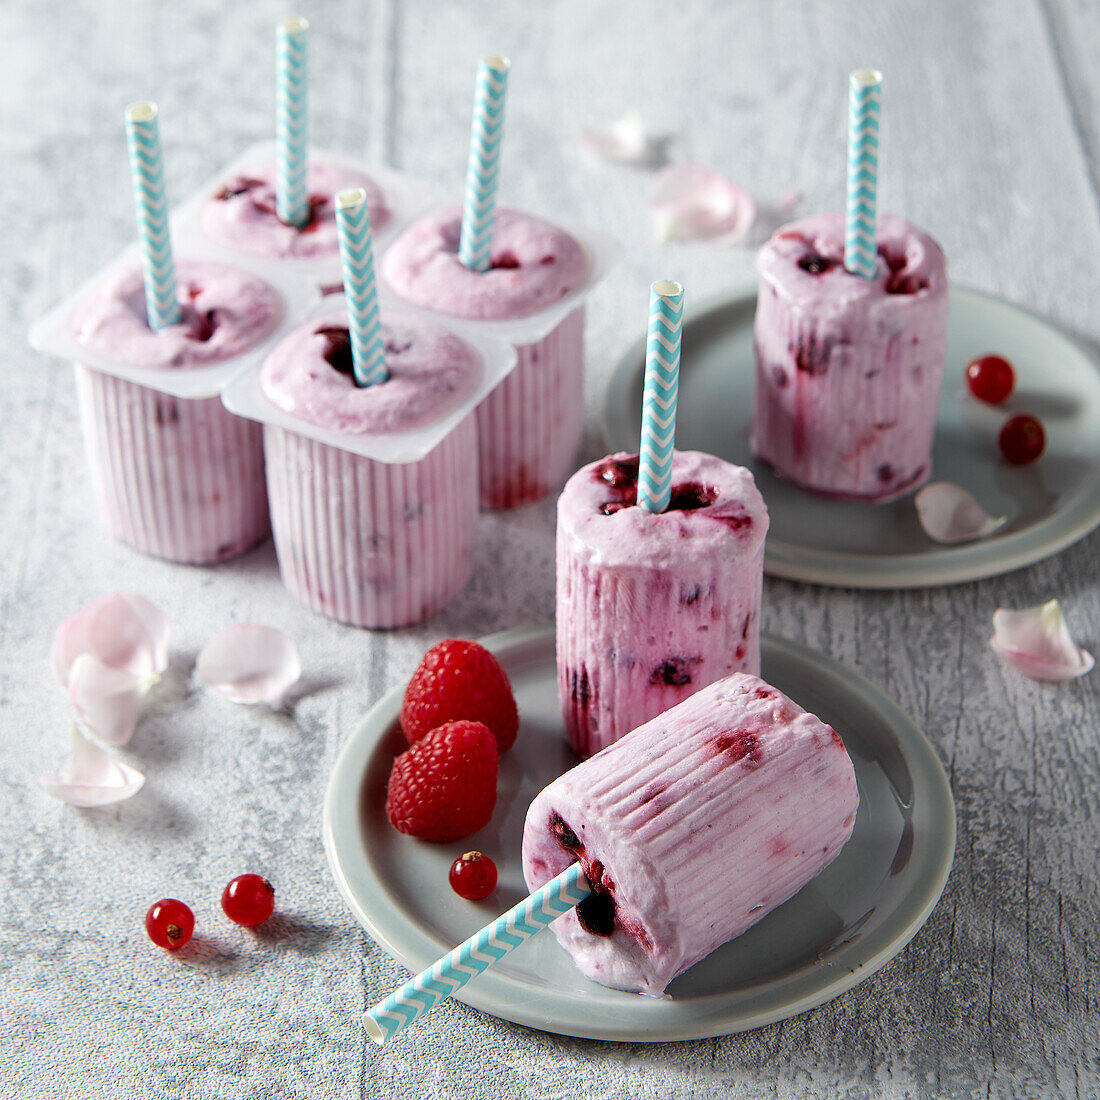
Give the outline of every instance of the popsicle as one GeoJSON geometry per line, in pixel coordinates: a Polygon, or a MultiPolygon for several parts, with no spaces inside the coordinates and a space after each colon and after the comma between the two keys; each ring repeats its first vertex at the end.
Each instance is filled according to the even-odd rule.
{"type": "Polygon", "coordinates": [[[751,450],[782,477],[812,491],[836,497],[886,501],[918,489],[931,475],[933,433],[944,367],[948,302],[945,254],[931,236],[900,218],[884,215],[878,218],[876,265],[870,279],[844,269],[845,223],[839,212],[806,218],[781,228],[761,250],[758,261],[760,285],[755,322],[755,391],[751,433],[751,450]]]}
{"type": "MultiPolygon", "coordinates": [[[[585,279],[588,269],[586,250],[570,234],[540,219],[507,208],[496,211],[489,270],[472,271],[459,260],[461,209],[456,206],[431,212],[413,223],[384,255],[383,271],[392,288],[407,302],[449,317],[485,321],[527,317],[557,302],[585,279]]],[[[583,427],[583,352],[584,306],[572,311],[545,338],[517,345],[517,368],[477,407],[481,505],[495,509],[510,508],[544,496],[571,471],[583,427]]]]}
{"type": "Polygon", "coordinates": [[[141,269],[128,267],[105,281],[73,312],[73,333],[78,343],[112,359],[149,370],[149,387],[76,363],[76,379],[87,453],[94,489],[113,536],[141,551],[168,560],[192,563],[218,562],[246,551],[268,535],[269,525],[260,427],[226,412],[217,396],[184,399],[157,390],[157,373],[202,367],[234,358],[263,341],[282,318],[282,297],[268,283],[245,271],[214,262],[182,260],[177,266],[181,322],[155,331],[147,322],[141,269]]]}
{"type": "Polygon", "coordinates": [[[711,682],[738,671],[760,672],[759,630],[764,547],[769,515],[749,471],[702,452],[674,451],[672,460],[671,495],[666,511],[653,515],[637,505],[639,457],[621,452],[581,468],[568,481],[558,501],[556,606],[559,697],[569,744],[581,757],[588,757],[711,682]]]}
{"type": "MultiPolygon", "coordinates": [[[[419,462],[389,463],[369,458],[268,422],[263,429],[273,533],[283,581],[300,602],[337,620],[371,628],[395,627],[423,619],[448,602],[469,578],[477,524],[476,431],[471,413],[419,462]]],[[[260,382],[268,400],[300,421],[348,436],[405,432],[440,418],[471,395],[483,370],[480,358],[468,344],[438,326],[418,320],[381,324],[388,376],[382,383],[361,388],[354,381],[347,312],[336,312],[301,325],[276,346],[263,365],[260,382]]]]}
{"type": "Polygon", "coordinates": [[[602,985],[659,996],[675,977],[792,897],[835,859],[853,832],[859,799],[853,767],[839,733],[756,676],[740,672],[708,686],[558,778],[533,799],[526,818],[522,854],[525,883],[534,891],[579,860],[593,892],[550,926],[583,974],[602,985]]]}

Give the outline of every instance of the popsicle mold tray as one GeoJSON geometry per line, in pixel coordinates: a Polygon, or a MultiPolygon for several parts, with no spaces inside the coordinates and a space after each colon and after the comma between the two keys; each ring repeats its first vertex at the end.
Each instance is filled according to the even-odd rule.
{"type": "MultiPolygon", "coordinates": [[[[84,345],[75,336],[74,319],[81,306],[95,290],[124,270],[140,267],[141,253],[136,242],[31,326],[28,339],[37,350],[176,397],[196,399],[220,395],[233,379],[256,363],[318,304],[325,287],[341,281],[339,252],[308,258],[254,257],[234,250],[211,240],[202,227],[202,209],[229,181],[255,174],[274,161],[274,142],[253,144],[175,210],[170,220],[175,261],[206,261],[232,266],[268,282],[281,299],[281,319],[268,336],[241,354],[208,365],[179,368],[152,368],[136,365],[84,345]]],[[[381,188],[391,215],[374,236],[376,256],[416,216],[439,201],[440,191],[430,184],[384,167],[371,165],[322,150],[312,150],[311,157],[363,173],[381,188]]]]}

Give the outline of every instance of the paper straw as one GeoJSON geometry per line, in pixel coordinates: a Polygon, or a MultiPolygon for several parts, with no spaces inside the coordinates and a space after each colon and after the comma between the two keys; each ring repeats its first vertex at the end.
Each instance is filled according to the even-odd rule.
{"type": "Polygon", "coordinates": [[[875,70],[855,70],[850,75],[849,100],[845,258],[845,268],[850,272],[869,279],[874,277],[876,262],[876,220],[879,132],[881,109],[882,74],[875,70]]]}
{"type": "Polygon", "coordinates": [[[306,180],[308,148],[308,23],[304,18],[286,18],[277,25],[276,99],[276,208],[279,219],[289,226],[302,227],[308,221],[309,207],[306,180]]]}
{"type": "Polygon", "coordinates": [[[125,111],[126,134],[143,270],[147,316],[150,327],[156,331],[181,321],[164,182],[163,157],[159,134],[157,105],[151,102],[141,102],[129,106],[125,111]]]}
{"type": "Polygon", "coordinates": [[[371,1038],[380,1045],[418,1018],[425,1014],[522,943],[539,933],[554,920],[581,902],[591,892],[580,863],[573,863],[569,868],[467,940],[365,1014],[363,1024],[371,1038]]]}
{"type": "Polygon", "coordinates": [[[354,375],[357,385],[367,387],[385,381],[388,377],[374,269],[371,230],[366,193],[362,187],[338,192],[335,202],[354,375]]]}
{"type": "Polygon", "coordinates": [[[499,179],[499,157],[502,138],[508,74],[510,63],[507,59],[493,55],[483,58],[479,64],[476,85],[460,240],[459,256],[462,263],[471,270],[482,272],[489,269],[492,236],[499,179]]]}
{"type": "Polygon", "coordinates": [[[671,479],[678,391],[684,287],[675,281],[656,281],[651,288],[639,459],[638,504],[652,513],[662,513],[667,507],[671,494],[671,479]]]}

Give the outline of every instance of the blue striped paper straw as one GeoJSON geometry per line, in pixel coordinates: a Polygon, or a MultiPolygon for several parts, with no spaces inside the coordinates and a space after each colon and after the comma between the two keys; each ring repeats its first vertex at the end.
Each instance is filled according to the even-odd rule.
{"type": "Polygon", "coordinates": [[[127,107],[125,114],[126,134],[139,239],[142,257],[147,317],[151,328],[157,330],[179,323],[181,317],[169,227],[164,178],[163,156],[159,134],[157,105],[151,102],[140,102],[127,107]]]}
{"type": "Polygon", "coordinates": [[[380,1045],[418,1018],[425,1014],[522,943],[539,933],[554,920],[581,902],[591,892],[580,863],[574,863],[566,870],[418,975],[403,987],[386,998],[364,1015],[363,1024],[370,1037],[380,1045]]]}
{"type": "Polygon", "coordinates": [[[849,96],[845,260],[845,268],[850,272],[869,279],[874,277],[877,256],[876,245],[876,222],[879,134],[881,111],[882,74],[875,70],[855,70],[850,75],[849,96]]]}
{"type": "Polygon", "coordinates": [[[306,181],[308,150],[308,22],[303,18],[286,18],[278,24],[276,32],[276,208],[279,219],[289,226],[302,227],[308,221],[309,207],[306,181]]]}
{"type": "Polygon", "coordinates": [[[651,287],[639,459],[638,504],[652,513],[661,513],[667,508],[671,495],[671,480],[678,392],[684,287],[675,281],[656,281],[651,287]]]}
{"type": "Polygon", "coordinates": [[[459,259],[468,268],[479,273],[489,269],[496,201],[499,184],[499,163],[510,61],[498,56],[486,56],[479,64],[476,83],[459,250],[459,259]]]}
{"type": "Polygon", "coordinates": [[[348,313],[350,342],[355,382],[365,388],[385,381],[388,377],[374,269],[371,228],[366,193],[362,187],[338,192],[335,202],[344,285],[348,313]]]}

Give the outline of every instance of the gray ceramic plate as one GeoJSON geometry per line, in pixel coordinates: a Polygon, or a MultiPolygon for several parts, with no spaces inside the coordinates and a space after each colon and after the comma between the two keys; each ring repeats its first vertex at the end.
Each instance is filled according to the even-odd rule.
{"type": "MultiPolygon", "coordinates": [[[[777,478],[750,455],[747,437],[752,404],[754,293],[725,297],[685,313],[676,446],[707,451],[752,469],[771,513],[764,568],[769,574],[817,583],[872,588],[916,587],[961,582],[1004,573],[1047,557],[1084,536],[1100,522],[1100,363],[1085,346],[1029,312],[978,292],[955,288],[951,293],[946,375],[938,413],[932,479],[952,481],[968,489],[991,514],[1011,521],[990,539],[951,547],[933,542],[919,526],[911,496],[882,506],[829,500],[811,495],[777,478]],[[990,407],[968,396],[962,372],[968,359],[990,351],[1007,356],[1017,368],[1017,390],[1002,407],[990,407]],[[1047,452],[1029,467],[1012,467],[1000,457],[996,436],[1010,411],[1036,414],[1047,428],[1047,452]]],[[[604,402],[604,429],[611,450],[638,450],[645,339],[639,339],[624,355],[613,373],[604,402]]]]}
{"type": "MultiPolygon", "coordinates": [[[[814,1008],[862,981],[895,956],[925,922],[944,888],[954,851],[955,817],[950,790],[933,748],[914,724],[879,690],[850,670],[794,643],[764,638],[764,677],[840,731],[854,761],[861,801],[853,836],[837,860],[784,906],[674,980],[666,1001],[606,989],[583,978],[550,932],[538,936],[462,988],[458,998],[481,1011],[540,1030],[597,1039],[655,1041],[703,1038],[757,1027],[814,1008]]],[[[435,846],[396,833],[383,812],[391,761],[406,745],[397,721],[403,690],[392,691],[372,709],[343,749],[330,781],[324,812],[324,842],[338,886],[355,915],[381,946],[412,972],[419,972],[526,895],[520,867],[520,838],[528,803],[542,787],[577,761],[564,743],[557,702],[553,627],[520,629],[484,639],[508,671],[523,719],[517,743],[502,759],[497,807],[489,827],[457,843],[435,846]],[[446,880],[451,861],[473,847],[492,855],[501,873],[497,889],[482,903],[465,902],[451,891],[446,880]]]]}

